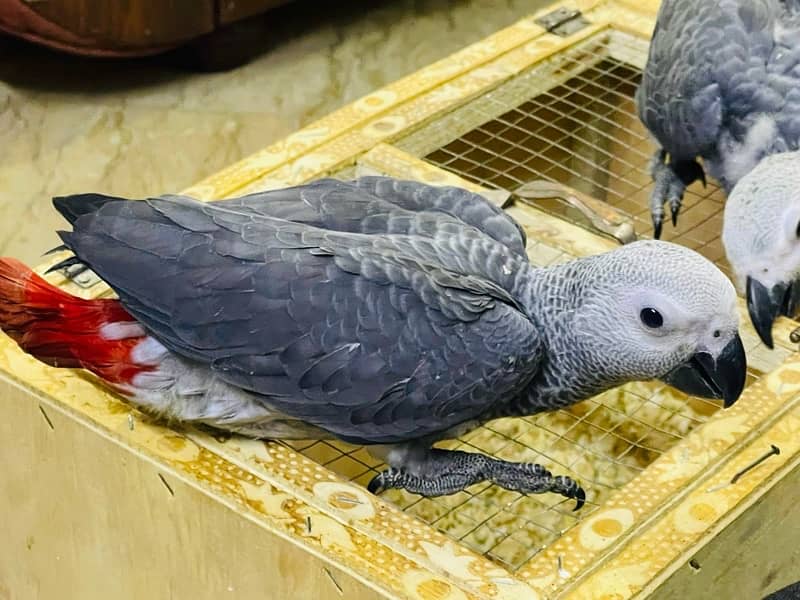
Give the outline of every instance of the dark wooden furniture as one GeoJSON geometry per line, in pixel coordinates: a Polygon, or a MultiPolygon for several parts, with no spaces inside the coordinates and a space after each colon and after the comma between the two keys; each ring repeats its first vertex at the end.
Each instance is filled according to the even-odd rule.
{"type": "Polygon", "coordinates": [[[100,0],[0,0],[0,31],[60,50],[80,55],[122,57],[152,55],[201,38],[212,50],[204,49],[209,56],[215,54],[216,33],[225,31],[228,26],[287,2],[289,0],[116,0],[112,2],[100,0]]]}

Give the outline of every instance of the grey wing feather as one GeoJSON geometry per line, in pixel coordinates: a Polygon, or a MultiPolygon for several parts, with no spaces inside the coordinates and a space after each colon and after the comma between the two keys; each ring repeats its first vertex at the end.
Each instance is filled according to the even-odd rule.
{"type": "Polygon", "coordinates": [[[109,201],[94,212],[76,218],[73,232],[62,233],[65,244],[116,291],[124,305],[160,341],[180,356],[212,366],[225,381],[261,395],[265,403],[289,417],[303,420],[347,440],[365,443],[393,443],[440,433],[493,409],[496,402],[514,396],[536,373],[542,343],[532,322],[517,308],[515,290],[528,263],[516,252],[450,215],[427,210],[412,216],[425,235],[370,235],[323,229],[267,216],[249,208],[201,203],[183,199],[138,202],[109,201]]]}
{"type": "Polygon", "coordinates": [[[501,209],[487,201],[483,196],[458,187],[441,187],[410,181],[376,176],[363,178],[350,182],[333,179],[322,179],[305,185],[256,193],[238,198],[216,201],[217,205],[238,211],[289,220],[331,230],[356,233],[400,233],[412,234],[419,233],[420,221],[415,218],[421,213],[436,213],[473,227],[517,253],[524,256],[526,239],[524,230],[501,209]]]}
{"type": "Polygon", "coordinates": [[[766,65],[773,49],[773,29],[780,10],[775,0],[723,0],[712,2],[700,0],[665,0],[660,8],[647,63],[637,95],[637,106],[640,118],[665,149],[678,160],[691,159],[713,151],[722,127],[746,129],[748,118],[755,112],[771,112],[779,109],[782,99],[767,83],[766,65]]]}

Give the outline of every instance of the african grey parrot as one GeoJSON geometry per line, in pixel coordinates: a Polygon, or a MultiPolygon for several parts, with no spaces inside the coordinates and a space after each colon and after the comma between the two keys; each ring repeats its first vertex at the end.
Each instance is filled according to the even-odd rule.
{"type": "Polygon", "coordinates": [[[660,145],[651,164],[655,184],[650,201],[656,239],[660,236],[664,214],[663,203],[669,200],[674,225],[677,219],[685,187],[697,179],[705,180],[704,171],[695,159],[702,157],[703,165],[730,196],[726,207],[724,240],[726,252],[742,289],[746,289],[750,316],[762,340],[772,348],[771,325],[779,312],[792,315],[800,298],[800,291],[790,286],[800,270],[798,251],[800,214],[789,196],[773,197],[773,190],[790,185],[781,179],[800,168],[800,154],[795,153],[800,142],[800,0],[665,0],[661,5],[642,82],[636,94],[639,116],[660,145]],[[743,179],[756,165],[746,193],[738,191],[743,179]],[[769,275],[760,270],[763,261],[775,264],[769,275]],[[776,153],[789,153],[780,161],[767,160],[776,153]],[[730,206],[733,202],[747,204],[742,208],[730,206]],[[727,213],[736,210],[735,218],[727,213]]]}
{"type": "Polygon", "coordinates": [[[526,257],[524,232],[510,217],[475,193],[374,176],[351,182],[329,180],[207,204],[177,195],[133,202],[94,194],[56,198],[53,203],[72,225],[72,232],[60,232],[65,246],[75,254],[54,268],[78,262],[91,268],[116,291],[119,299],[82,300],[54,288],[14,259],[0,259],[0,325],[24,350],[50,365],[90,369],[143,410],[172,420],[200,423],[258,438],[307,439],[336,438],[367,446],[391,466],[369,484],[372,492],[394,487],[430,496],[453,493],[484,479],[522,493],[556,492],[584,503],[585,493],[570,477],[554,477],[540,465],[510,463],[478,454],[432,449],[432,444],[499,417],[528,415],[563,407],[627,381],[660,378],[689,393],[735,402],[743,389],[746,368],[732,283],[714,266],[694,251],[663,242],[638,242],[607,253],[548,268],[534,268],[526,257]]]}

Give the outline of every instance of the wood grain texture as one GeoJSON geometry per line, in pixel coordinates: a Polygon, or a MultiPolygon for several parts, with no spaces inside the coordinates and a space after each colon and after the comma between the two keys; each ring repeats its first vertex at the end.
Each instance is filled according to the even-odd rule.
{"type": "Polygon", "coordinates": [[[28,3],[29,7],[45,19],[81,38],[97,40],[98,45],[114,48],[159,46],[174,44],[212,31],[214,27],[214,0],[119,0],[115,2],[106,2],[99,0],[42,0],[28,3]]]}
{"type": "Polygon", "coordinates": [[[797,509],[797,492],[800,488],[800,466],[796,465],[786,475],[681,567],[666,581],[647,597],[651,600],[662,600],[702,598],[713,592],[713,597],[750,599],[757,600],[800,579],[800,513],[797,509]]]}
{"type": "Polygon", "coordinates": [[[0,456],[4,456],[0,503],[6,516],[13,510],[13,518],[3,518],[3,542],[0,548],[0,598],[84,600],[158,598],[267,598],[374,599],[383,595],[292,542],[257,525],[238,512],[174,476],[169,471],[47,404],[41,404],[25,390],[0,380],[0,395],[3,399],[3,418],[0,422],[0,456]]]}

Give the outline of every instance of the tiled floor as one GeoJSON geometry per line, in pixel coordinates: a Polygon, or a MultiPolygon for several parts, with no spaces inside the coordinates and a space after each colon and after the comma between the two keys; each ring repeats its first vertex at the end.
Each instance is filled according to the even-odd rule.
{"type": "Polygon", "coordinates": [[[57,243],[54,230],[63,225],[49,203],[51,196],[77,192],[96,191],[132,197],[176,191],[378,87],[453,52],[548,4],[543,0],[502,0],[352,1],[331,3],[320,0],[300,0],[263,17],[264,40],[251,63],[225,73],[201,74],[184,71],[163,58],[128,61],[93,61],[58,54],[8,38],[0,37],[0,255],[11,255],[35,264],[42,253],[57,243]]]}

